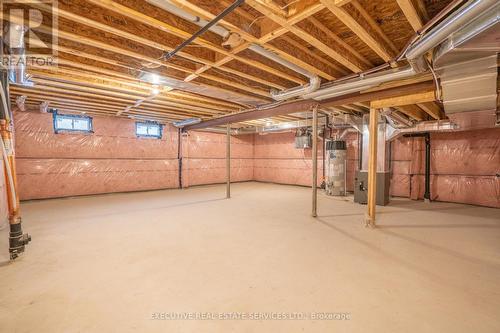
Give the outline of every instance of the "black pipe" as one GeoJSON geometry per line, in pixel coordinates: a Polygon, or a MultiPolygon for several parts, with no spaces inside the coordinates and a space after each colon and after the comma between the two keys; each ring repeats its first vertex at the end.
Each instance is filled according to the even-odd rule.
{"type": "Polygon", "coordinates": [[[183,187],[182,177],[183,175],[182,171],[183,165],[182,146],[182,130],[180,127],[178,130],[178,155],[179,169],[178,173],[179,181],[179,188],[182,189],[183,187]]]}
{"type": "Polygon", "coordinates": [[[245,0],[236,0],[232,5],[227,8],[221,13],[195,33],[189,38],[183,42],[173,50],[169,52],[165,53],[163,57],[167,60],[171,58],[177,53],[192,42],[198,37],[207,31],[225,17],[245,2],[245,0]]]}
{"type": "Polygon", "coordinates": [[[363,133],[358,133],[358,169],[360,172],[363,168],[362,169],[363,163],[363,133]]]}
{"type": "Polygon", "coordinates": [[[431,201],[430,184],[430,180],[431,158],[431,146],[430,133],[426,132],[428,133],[417,133],[407,134],[403,136],[406,137],[424,137],[426,146],[425,151],[425,188],[424,199],[430,201],[431,201]]]}
{"type": "Polygon", "coordinates": [[[430,169],[431,149],[430,134],[426,133],[425,139],[426,147],[426,151],[425,172],[425,190],[424,199],[428,200],[429,201],[431,200],[430,191],[430,169]]]}

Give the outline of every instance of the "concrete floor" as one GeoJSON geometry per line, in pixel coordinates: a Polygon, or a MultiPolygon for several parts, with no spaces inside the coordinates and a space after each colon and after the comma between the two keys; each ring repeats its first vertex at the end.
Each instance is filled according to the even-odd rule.
{"type": "Polygon", "coordinates": [[[0,332],[334,332],[500,332],[500,210],[445,203],[426,204],[396,198],[389,207],[381,208],[377,229],[366,229],[362,224],[365,207],[344,199],[320,196],[319,220],[310,219],[310,190],[306,188],[254,183],[233,185],[233,199],[224,201],[224,186],[208,186],[189,189],[75,198],[23,203],[24,229],[34,236],[25,256],[16,262],[0,268],[0,332]],[[172,312],[196,312],[295,313],[340,312],[350,313],[350,320],[341,321],[325,320],[154,320],[153,317],[172,312]]]}

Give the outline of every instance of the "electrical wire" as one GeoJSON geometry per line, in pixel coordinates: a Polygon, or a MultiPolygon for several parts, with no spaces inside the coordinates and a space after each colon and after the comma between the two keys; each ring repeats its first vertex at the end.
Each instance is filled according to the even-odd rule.
{"type": "Polygon", "coordinates": [[[431,65],[430,61],[426,58],[427,63],[429,68],[431,72],[435,83],[436,89],[436,96],[437,100],[441,103],[443,102],[442,97],[441,89],[440,88],[438,79],[432,64],[431,65]]]}

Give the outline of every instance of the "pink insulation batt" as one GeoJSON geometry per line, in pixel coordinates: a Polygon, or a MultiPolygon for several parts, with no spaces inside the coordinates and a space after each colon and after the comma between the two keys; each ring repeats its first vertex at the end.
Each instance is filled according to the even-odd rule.
{"type": "MultiPolygon", "coordinates": [[[[93,116],[94,134],[54,133],[52,114],[16,112],[15,117],[17,169],[20,195],[22,200],[106,193],[175,188],[179,188],[179,134],[177,129],[169,125],[164,126],[163,139],[137,138],[135,134],[135,120],[127,119],[93,116]]],[[[472,204],[500,208],[500,128],[462,132],[431,134],[431,195],[433,200],[472,204]]],[[[262,135],[244,135],[231,137],[231,178],[233,182],[248,181],[257,181],[306,186],[310,186],[312,178],[311,149],[295,149],[293,132],[262,135]]],[[[226,134],[198,131],[193,131],[181,136],[182,162],[182,187],[226,182],[226,134]]],[[[391,195],[422,200],[424,191],[425,157],[425,146],[423,138],[400,138],[391,143],[391,195]]],[[[360,155],[358,133],[348,133],[344,139],[347,143],[347,189],[353,192],[355,173],[358,169],[360,155]]],[[[321,140],[318,149],[318,186],[323,180],[323,153],[321,140]]]]}

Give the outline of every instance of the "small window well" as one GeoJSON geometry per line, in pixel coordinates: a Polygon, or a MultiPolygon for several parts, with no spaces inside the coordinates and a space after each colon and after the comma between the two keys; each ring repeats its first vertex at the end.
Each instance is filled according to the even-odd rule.
{"type": "Polygon", "coordinates": [[[93,132],[92,123],[92,118],[88,116],[80,115],[59,114],[56,112],[54,112],[54,127],[55,133],[70,131],[71,132],[78,132],[91,133],[93,132]]]}
{"type": "Polygon", "coordinates": [[[162,137],[162,125],[157,123],[149,122],[136,122],[136,135],[139,137],[145,137],[161,139],[162,137]]]}

